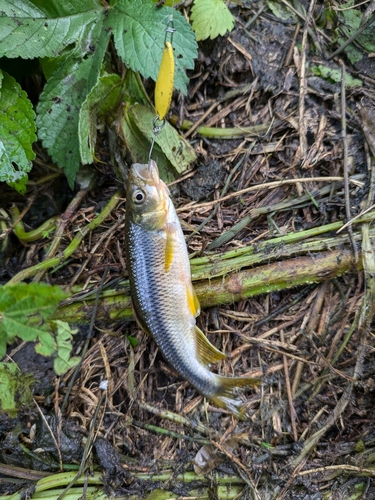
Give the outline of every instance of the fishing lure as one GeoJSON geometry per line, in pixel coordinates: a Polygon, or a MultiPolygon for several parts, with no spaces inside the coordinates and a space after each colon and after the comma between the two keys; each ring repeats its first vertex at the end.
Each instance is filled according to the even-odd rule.
{"type": "Polygon", "coordinates": [[[163,121],[168,113],[171,103],[174,85],[174,69],[175,71],[173,48],[171,42],[167,41],[165,43],[161,64],[156,82],[155,91],[155,106],[158,120],[163,121]]]}
{"type": "Polygon", "coordinates": [[[170,16],[165,32],[164,46],[162,58],[156,83],[154,96],[156,113],[157,115],[153,123],[153,137],[149,154],[149,160],[150,162],[156,136],[160,133],[165,124],[165,118],[169,110],[172,98],[174,86],[175,65],[174,60],[173,46],[172,45],[174,29],[172,16],[170,16]],[[169,33],[171,36],[171,41],[166,40],[169,33]]]}

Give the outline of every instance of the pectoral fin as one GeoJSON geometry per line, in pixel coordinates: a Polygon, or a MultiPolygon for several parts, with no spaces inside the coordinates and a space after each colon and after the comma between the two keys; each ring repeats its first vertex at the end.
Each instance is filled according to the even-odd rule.
{"type": "Polygon", "coordinates": [[[202,364],[206,365],[217,362],[227,357],[226,355],[220,351],[214,346],[212,345],[202,331],[195,325],[196,340],[197,344],[197,358],[202,364]]]}
{"type": "Polygon", "coordinates": [[[166,230],[166,235],[165,258],[165,271],[168,272],[171,266],[173,260],[175,249],[175,238],[176,230],[175,226],[171,223],[167,223],[166,230]]]}
{"type": "Polygon", "coordinates": [[[134,317],[139,327],[147,334],[151,336],[150,333],[145,325],[141,319],[135,307],[133,302],[132,301],[131,305],[134,317]]]}

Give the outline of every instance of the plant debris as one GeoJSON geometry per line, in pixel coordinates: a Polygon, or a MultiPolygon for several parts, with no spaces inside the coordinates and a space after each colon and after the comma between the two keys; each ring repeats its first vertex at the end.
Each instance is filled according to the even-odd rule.
{"type": "MultiPolygon", "coordinates": [[[[228,358],[213,368],[223,375],[262,377],[261,387],[244,396],[249,421],[239,423],[226,411],[210,405],[166,363],[155,344],[132,322],[124,252],[124,196],[111,170],[111,153],[104,135],[98,135],[97,168],[102,174],[90,187],[71,194],[70,205],[57,222],[56,232],[36,241],[20,243],[8,230],[1,280],[45,280],[72,293],[56,314],[80,326],[82,332],[74,337],[76,357],[83,351],[90,316],[105,271],[93,332],[76,377],[73,369],[50,382],[47,366],[33,370],[27,345],[13,346],[7,353],[12,358],[16,349],[19,368],[40,380],[33,398],[50,425],[59,451],[36,410],[22,411],[17,420],[0,420],[0,492],[15,491],[1,478],[13,476],[7,465],[57,473],[63,460],[78,466],[84,439],[96,444],[93,460],[104,472],[87,478],[87,489],[102,483],[112,495],[148,495],[149,499],[175,496],[212,498],[297,499],[375,498],[375,341],[373,321],[375,299],[374,208],[375,165],[374,156],[375,76],[372,53],[353,66],[343,47],[340,60],[327,61],[346,36],[339,22],[344,3],[298,2],[298,10],[282,0],[283,16],[274,2],[247,2],[231,9],[236,21],[233,33],[203,44],[184,102],[175,99],[171,122],[180,126],[199,158],[199,167],[185,173],[170,185],[192,257],[193,280],[204,308],[197,323],[216,347],[228,354],[228,358]],[[41,387],[42,382],[51,388],[48,395],[41,387]],[[48,442],[35,441],[43,433],[48,442]],[[48,258],[52,266],[39,267],[48,258]],[[65,448],[73,445],[67,457],[65,448]]],[[[42,154],[31,176],[34,188],[16,201],[23,215],[51,190],[51,181],[34,182],[50,172],[42,154]]],[[[354,7],[361,16],[367,5],[354,7]]],[[[355,50],[367,51],[354,41],[355,50]]],[[[30,217],[24,230],[32,230],[30,217]]]]}

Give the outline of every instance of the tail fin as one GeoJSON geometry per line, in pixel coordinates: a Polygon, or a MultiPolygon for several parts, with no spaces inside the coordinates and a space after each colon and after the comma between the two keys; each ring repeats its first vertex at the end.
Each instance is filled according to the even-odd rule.
{"type": "Polygon", "coordinates": [[[236,394],[236,388],[252,387],[258,385],[261,381],[260,379],[235,377],[231,378],[218,375],[218,388],[216,392],[210,399],[218,406],[228,410],[237,418],[241,420],[246,420],[245,408],[243,402],[236,394]]]}

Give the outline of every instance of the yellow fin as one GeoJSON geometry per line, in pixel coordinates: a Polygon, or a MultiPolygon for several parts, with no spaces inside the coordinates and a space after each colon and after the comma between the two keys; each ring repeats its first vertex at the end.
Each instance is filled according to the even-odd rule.
{"type": "Polygon", "coordinates": [[[175,237],[176,229],[174,225],[170,223],[167,223],[166,231],[166,235],[165,258],[165,271],[168,272],[171,266],[173,260],[175,248],[175,237]]]}
{"type": "Polygon", "coordinates": [[[251,387],[258,385],[261,381],[260,379],[245,377],[233,377],[233,378],[217,375],[218,383],[218,388],[216,394],[208,397],[218,406],[228,410],[237,418],[241,420],[249,420],[245,410],[244,403],[236,394],[236,388],[251,387]]]}
{"type": "Polygon", "coordinates": [[[194,317],[197,317],[200,313],[200,305],[195,291],[191,283],[191,281],[187,286],[187,294],[188,306],[191,313],[194,317]]]}
{"type": "Polygon", "coordinates": [[[197,344],[197,358],[202,364],[206,365],[217,362],[227,357],[226,355],[220,351],[214,346],[212,345],[202,331],[196,326],[195,327],[196,338],[197,344]]]}

